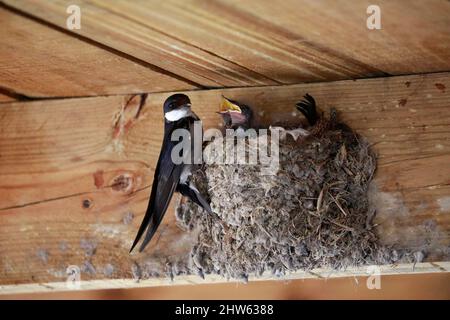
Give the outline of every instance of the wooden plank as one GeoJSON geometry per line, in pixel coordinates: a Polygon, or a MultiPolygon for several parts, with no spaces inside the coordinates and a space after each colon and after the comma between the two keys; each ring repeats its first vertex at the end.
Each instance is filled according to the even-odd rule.
{"type": "Polygon", "coordinates": [[[231,282],[231,283],[176,286],[165,286],[132,289],[75,291],[40,292],[24,294],[10,294],[2,295],[1,299],[7,300],[22,299],[70,299],[85,299],[90,300],[101,299],[105,300],[124,299],[157,299],[182,300],[188,298],[194,300],[200,299],[221,300],[233,299],[238,300],[251,298],[256,300],[275,299],[405,299],[450,299],[450,293],[447,288],[450,280],[450,273],[434,273],[428,274],[393,275],[381,277],[381,290],[372,290],[366,287],[369,279],[366,275],[359,277],[289,280],[282,283],[278,281],[260,281],[243,284],[231,282]]]}
{"type": "Polygon", "coordinates": [[[245,86],[262,84],[291,83],[357,78],[391,74],[396,75],[450,70],[450,15],[444,13],[450,12],[450,2],[441,0],[425,1],[416,0],[382,1],[377,2],[381,9],[382,30],[368,30],[366,23],[368,6],[373,4],[370,0],[348,1],[343,0],[309,1],[286,0],[281,3],[270,1],[207,1],[199,0],[177,1],[131,1],[122,0],[107,2],[96,0],[58,0],[49,2],[32,0],[3,0],[9,5],[64,28],[68,4],[78,4],[83,12],[82,28],[74,32],[146,61],[205,86],[245,86]]]}
{"type": "Polygon", "coordinates": [[[65,97],[133,93],[192,89],[196,87],[187,82],[162,73],[151,66],[144,66],[94,45],[81,40],[0,7],[0,36],[2,40],[2,49],[0,53],[0,59],[5,62],[0,69],[0,88],[5,91],[10,91],[17,95],[36,98],[41,97],[65,97]]]}
{"type": "Polygon", "coordinates": [[[347,61],[354,61],[374,70],[380,70],[392,75],[444,71],[449,71],[450,46],[448,45],[450,38],[450,31],[448,27],[450,20],[450,5],[449,1],[433,0],[429,1],[413,0],[398,0],[394,1],[384,0],[374,2],[369,0],[345,1],[347,0],[303,1],[290,0],[279,3],[254,0],[246,1],[244,6],[240,0],[221,1],[231,9],[231,16],[234,10],[239,10],[248,15],[262,19],[261,24],[271,23],[275,28],[289,31],[295,36],[289,41],[303,43],[307,46],[316,47],[319,52],[323,50],[342,57],[347,61]],[[366,11],[369,6],[374,4],[379,5],[381,12],[381,30],[368,30],[366,22],[368,15],[366,11]]]}
{"type": "MultiPolygon", "coordinates": [[[[96,280],[81,281],[79,290],[85,290],[129,288],[137,288],[170,286],[175,284],[168,278],[166,279],[154,279],[137,281],[133,279],[96,280]]],[[[413,266],[410,264],[400,264],[392,266],[381,266],[380,271],[380,276],[390,275],[411,274],[411,275],[424,273],[433,274],[446,272],[442,270],[450,271],[450,262],[441,262],[439,263],[418,263],[413,266]]],[[[370,275],[366,268],[351,268],[344,272],[330,272],[330,270],[318,269],[311,270],[310,272],[295,272],[287,275],[283,280],[288,281],[298,279],[331,279],[350,276],[361,277],[363,281],[370,275]]],[[[0,295],[12,294],[69,291],[65,282],[51,282],[49,283],[37,283],[0,286],[0,295]]],[[[176,285],[193,285],[202,283],[217,284],[229,282],[221,276],[210,275],[204,280],[199,281],[198,276],[184,276],[177,278],[176,285]]],[[[266,274],[258,278],[250,277],[250,281],[261,281],[280,280],[272,276],[266,274]]]]}
{"type": "MultiPolygon", "coordinates": [[[[146,207],[152,176],[162,137],[162,104],[169,92],[148,95],[144,105],[140,107],[141,96],[120,96],[44,101],[5,103],[0,110],[0,283],[4,291],[15,291],[12,286],[23,284],[26,291],[35,284],[62,282],[66,279],[65,270],[70,265],[81,266],[83,280],[100,280],[95,287],[132,285],[133,275],[158,268],[163,260],[188,253],[191,238],[176,227],[171,206],[158,235],[145,253],[128,255],[128,251],[146,207]]],[[[450,235],[450,138],[449,134],[450,118],[450,73],[440,73],[364,80],[254,88],[240,88],[189,92],[194,110],[202,119],[206,128],[218,126],[219,118],[216,113],[222,94],[251,105],[259,122],[265,126],[280,120],[294,125],[300,119],[292,115],[294,104],[307,92],[315,97],[321,110],[336,107],[343,120],[367,137],[379,155],[379,167],[375,180],[378,191],[376,199],[378,231],[382,243],[418,250],[426,243],[426,261],[424,272],[448,270],[450,235]]],[[[184,278],[176,277],[174,281],[205,282],[197,276],[184,278]]],[[[165,284],[166,280],[151,276],[145,284],[165,284]]],[[[405,266],[402,272],[412,272],[413,265],[405,266]]],[[[301,272],[292,277],[304,277],[301,272]]],[[[353,275],[351,269],[344,275],[353,275]]],[[[393,267],[385,266],[394,273],[393,267]]]]}
{"type": "Polygon", "coordinates": [[[9,102],[10,102],[17,100],[12,97],[8,95],[2,94],[0,92],[0,103],[9,102]]]}
{"type": "Polygon", "coordinates": [[[267,83],[272,84],[276,82],[246,68],[222,58],[214,54],[186,43],[182,40],[175,39],[140,23],[122,16],[122,13],[115,14],[92,3],[78,2],[56,1],[45,4],[38,2],[6,3],[11,6],[53,23],[62,28],[66,28],[66,20],[67,16],[66,9],[71,3],[81,5],[83,18],[81,30],[76,30],[77,33],[140,59],[146,61],[198,84],[211,87],[263,84],[267,83]]]}

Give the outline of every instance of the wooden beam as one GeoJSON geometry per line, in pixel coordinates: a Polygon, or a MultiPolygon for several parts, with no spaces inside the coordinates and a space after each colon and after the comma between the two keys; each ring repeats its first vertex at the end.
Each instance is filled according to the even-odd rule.
{"type": "Polygon", "coordinates": [[[2,94],[0,92],[0,103],[9,102],[15,101],[16,99],[8,95],[2,94]]]}
{"type": "MultiPolygon", "coordinates": [[[[207,275],[204,280],[196,276],[179,276],[174,283],[170,278],[142,280],[138,281],[134,279],[119,279],[89,280],[81,282],[79,290],[88,290],[130,288],[138,288],[168,286],[174,285],[217,284],[228,282],[225,278],[214,275],[207,275]]],[[[380,266],[380,276],[389,275],[435,273],[441,273],[450,271],[450,262],[441,262],[439,263],[418,263],[414,265],[408,264],[401,264],[390,266],[380,266]]],[[[298,279],[330,279],[350,276],[363,278],[371,275],[367,268],[351,268],[344,272],[340,271],[332,271],[325,269],[315,269],[308,272],[299,271],[288,274],[282,280],[287,281],[298,279]]],[[[68,288],[66,282],[51,282],[49,283],[36,283],[0,286],[0,299],[2,294],[6,295],[11,294],[36,293],[49,292],[68,291],[73,289],[68,288]]],[[[281,280],[271,275],[265,274],[259,278],[250,277],[250,281],[272,281],[281,280]]]]}
{"type": "Polygon", "coordinates": [[[52,97],[66,97],[134,93],[192,89],[196,87],[188,82],[166,74],[166,72],[146,63],[140,64],[122,56],[122,54],[113,53],[100,47],[72,36],[0,7],[0,36],[2,40],[2,49],[0,53],[0,60],[7,62],[0,69],[0,88],[13,92],[17,95],[33,98],[52,97]]]}
{"type": "MultiPolygon", "coordinates": [[[[168,281],[147,272],[151,270],[162,274],[165,258],[189,253],[191,237],[175,226],[173,208],[169,209],[158,234],[145,253],[128,255],[128,251],[146,207],[154,169],[162,138],[162,102],[171,93],[157,93],[149,95],[141,107],[141,95],[4,103],[0,109],[0,292],[48,290],[44,283],[51,283],[52,288],[63,289],[65,285],[54,282],[64,282],[68,265],[80,266],[83,280],[96,282],[95,288],[135,285],[135,276],[149,277],[145,285],[164,284],[168,281]]],[[[206,128],[217,127],[220,121],[216,113],[222,94],[252,106],[258,121],[265,126],[280,120],[294,125],[300,119],[292,115],[294,104],[307,92],[315,97],[321,110],[325,111],[335,106],[343,120],[369,139],[379,156],[378,170],[375,181],[378,192],[376,197],[378,233],[382,243],[426,252],[425,265],[400,266],[401,273],[415,272],[448,271],[450,235],[450,135],[450,72],[363,80],[253,88],[242,88],[188,92],[195,112],[201,117],[206,128]]],[[[203,280],[196,276],[175,278],[174,283],[213,281],[214,277],[203,280]]],[[[351,275],[362,271],[346,270],[338,275],[351,275]]],[[[395,272],[395,266],[383,266],[385,272],[395,272]]],[[[296,278],[305,276],[300,272],[291,275],[296,278]]]]}
{"type": "Polygon", "coordinates": [[[288,0],[281,3],[253,0],[243,2],[238,0],[226,1],[131,1],[122,0],[107,2],[95,0],[76,0],[34,1],[3,0],[7,5],[63,28],[67,17],[66,8],[71,4],[78,4],[82,11],[82,28],[73,32],[153,64],[201,85],[218,87],[266,85],[358,78],[390,74],[394,75],[443,71],[450,71],[450,49],[447,45],[450,41],[450,15],[444,13],[450,10],[449,1],[418,1],[402,0],[394,1],[382,0],[377,2],[381,10],[381,30],[369,30],[366,23],[368,6],[373,4],[370,0],[348,1],[343,0],[307,1],[288,0]]]}

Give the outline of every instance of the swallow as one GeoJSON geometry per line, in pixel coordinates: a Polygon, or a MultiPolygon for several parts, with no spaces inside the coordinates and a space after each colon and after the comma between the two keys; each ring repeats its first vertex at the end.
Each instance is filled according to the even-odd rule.
{"type": "Polygon", "coordinates": [[[146,233],[139,250],[141,253],[154,235],[164,216],[174,192],[178,192],[187,197],[200,206],[209,213],[212,213],[211,207],[195,186],[189,181],[189,177],[196,166],[185,161],[176,165],[172,159],[172,151],[177,143],[171,140],[172,134],[176,129],[187,129],[191,134],[191,152],[182,156],[187,158],[192,156],[194,143],[193,138],[194,122],[199,120],[198,116],[191,110],[191,103],[189,98],[183,94],[176,94],[167,98],[163,108],[165,121],[163,141],[153,180],[152,188],[147,209],[142,222],[132,246],[130,252],[132,251],[143,235],[145,231],[146,233]]]}
{"type": "Polygon", "coordinates": [[[224,123],[225,129],[236,129],[241,128],[246,129],[251,128],[252,123],[253,115],[252,111],[249,106],[242,104],[222,96],[222,102],[218,113],[222,116],[224,123]]]}

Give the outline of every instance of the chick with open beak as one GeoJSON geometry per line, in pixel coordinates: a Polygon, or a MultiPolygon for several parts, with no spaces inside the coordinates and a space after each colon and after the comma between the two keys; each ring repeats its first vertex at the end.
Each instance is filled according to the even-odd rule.
{"type": "Polygon", "coordinates": [[[251,128],[252,117],[252,113],[251,109],[247,105],[241,104],[222,96],[222,102],[218,113],[222,116],[224,123],[225,129],[236,129],[241,128],[246,129],[251,128]]]}

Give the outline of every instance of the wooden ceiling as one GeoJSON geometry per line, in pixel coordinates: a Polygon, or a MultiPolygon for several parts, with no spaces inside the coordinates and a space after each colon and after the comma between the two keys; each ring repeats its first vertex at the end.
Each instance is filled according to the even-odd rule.
{"type": "MultiPolygon", "coordinates": [[[[129,255],[128,251],[146,208],[163,132],[161,103],[174,91],[188,91],[195,110],[206,128],[218,127],[222,119],[216,114],[222,94],[252,106],[257,122],[267,126],[280,120],[299,125],[294,105],[307,92],[314,95],[322,112],[335,107],[344,121],[368,139],[378,155],[376,215],[377,233],[384,244],[420,251],[426,243],[425,263],[383,266],[383,273],[438,272],[449,270],[450,218],[450,136],[450,0],[376,0],[381,9],[382,30],[368,30],[366,26],[368,0],[286,0],[277,2],[257,0],[102,1],[64,0],[0,0],[0,190],[0,293],[25,291],[66,290],[66,269],[69,264],[83,267],[83,289],[166,284],[169,280],[144,274],[151,264],[175,256],[189,254],[189,238],[175,224],[172,205],[150,250],[142,254],[129,255]],[[67,8],[72,3],[81,7],[81,30],[66,29],[67,8]],[[137,283],[136,270],[145,272],[137,276],[150,279],[137,283]]],[[[176,277],[176,283],[224,281],[213,277],[193,277],[176,277]]],[[[334,270],[324,269],[316,273],[294,273],[289,277],[330,276],[334,270]]],[[[342,276],[366,274],[364,268],[336,274],[342,276]]]]}
{"type": "Polygon", "coordinates": [[[368,30],[366,26],[367,7],[372,1],[346,1],[342,0],[306,1],[287,0],[280,2],[251,0],[243,2],[236,0],[139,1],[57,0],[48,1],[32,0],[2,0],[0,11],[1,61],[8,61],[0,67],[0,102],[12,99],[108,95],[115,94],[187,90],[215,87],[236,87],[287,84],[443,71],[450,71],[450,2],[443,0],[418,0],[376,1],[381,9],[382,30],[368,30]],[[72,3],[81,7],[81,29],[69,31],[66,27],[67,8],[72,3]]]}

